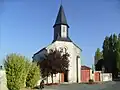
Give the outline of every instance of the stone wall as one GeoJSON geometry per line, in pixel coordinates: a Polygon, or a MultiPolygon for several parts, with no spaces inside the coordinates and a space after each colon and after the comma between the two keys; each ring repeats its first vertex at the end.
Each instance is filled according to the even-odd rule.
{"type": "Polygon", "coordinates": [[[101,81],[112,81],[112,73],[101,73],[101,81]]]}
{"type": "Polygon", "coordinates": [[[7,83],[5,70],[0,70],[0,90],[8,90],[7,87],[7,83]]]}

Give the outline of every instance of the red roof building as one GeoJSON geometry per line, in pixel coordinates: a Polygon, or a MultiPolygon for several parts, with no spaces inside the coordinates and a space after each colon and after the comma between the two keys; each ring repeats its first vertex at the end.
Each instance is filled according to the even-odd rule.
{"type": "Polygon", "coordinates": [[[90,79],[91,72],[90,74],[91,71],[91,68],[87,66],[83,65],[82,67],[81,65],[81,82],[88,82],[90,79]]]}

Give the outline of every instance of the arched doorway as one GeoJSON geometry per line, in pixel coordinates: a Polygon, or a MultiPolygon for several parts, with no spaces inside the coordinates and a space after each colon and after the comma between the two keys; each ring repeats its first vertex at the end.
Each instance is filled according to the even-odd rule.
{"type": "Polygon", "coordinates": [[[68,70],[66,70],[64,74],[64,82],[68,82],[68,70]]]}
{"type": "Polygon", "coordinates": [[[79,58],[81,57],[77,56],[76,59],[76,81],[78,84],[79,78],[78,74],[79,75],[78,73],[81,71],[77,71],[80,69],[77,68],[80,68],[78,64],[79,64],[79,58]]]}

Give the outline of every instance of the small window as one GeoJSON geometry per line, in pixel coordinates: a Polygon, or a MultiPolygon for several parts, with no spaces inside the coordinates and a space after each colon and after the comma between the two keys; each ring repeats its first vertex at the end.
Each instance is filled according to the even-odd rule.
{"type": "Polygon", "coordinates": [[[63,27],[63,32],[65,32],[65,27],[63,27]]]}
{"type": "Polygon", "coordinates": [[[64,25],[62,28],[62,34],[61,32],[62,36],[62,37],[66,37],[67,35],[66,27],[64,25]]]}

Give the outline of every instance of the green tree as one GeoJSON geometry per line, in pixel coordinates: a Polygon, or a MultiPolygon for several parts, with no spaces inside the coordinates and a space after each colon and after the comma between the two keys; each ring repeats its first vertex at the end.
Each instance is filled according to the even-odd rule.
{"type": "Polygon", "coordinates": [[[113,78],[116,78],[117,76],[117,74],[119,65],[118,61],[119,63],[119,49],[120,45],[119,44],[119,40],[116,34],[112,34],[114,35],[110,35],[110,37],[107,36],[104,41],[103,46],[103,55],[105,70],[107,72],[109,72],[113,74],[113,78]]]}
{"type": "Polygon", "coordinates": [[[118,71],[120,72],[120,33],[118,36],[118,41],[116,45],[116,58],[118,71]]]}
{"type": "Polygon", "coordinates": [[[98,61],[98,60],[102,59],[102,51],[101,53],[100,48],[97,48],[96,52],[95,53],[95,65],[98,61]]]}
{"type": "Polygon", "coordinates": [[[23,77],[24,76],[22,80],[22,87],[26,87],[26,79],[30,69],[31,69],[30,64],[31,66],[31,62],[27,59],[25,61],[25,69],[23,73],[23,77]]]}
{"type": "Polygon", "coordinates": [[[25,87],[23,85],[25,84],[22,84],[26,82],[24,82],[26,78],[25,79],[25,74],[24,73],[26,72],[25,65],[26,65],[25,62],[26,58],[23,56],[15,54],[11,54],[6,56],[4,65],[6,72],[7,82],[7,86],[9,90],[20,90],[20,88],[25,87]]]}
{"type": "Polygon", "coordinates": [[[109,47],[110,49],[109,44],[109,38],[110,37],[106,36],[104,41],[103,44],[103,57],[104,61],[105,71],[108,72],[109,64],[109,47]]]}
{"type": "Polygon", "coordinates": [[[33,88],[37,83],[39,79],[40,81],[40,70],[36,63],[32,63],[30,66],[30,69],[26,79],[26,86],[29,87],[33,88]]]}
{"type": "Polygon", "coordinates": [[[118,35],[118,39],[120,39],[120,32],[118,35]]]}
{"type": "Polygon", "coordinates": [[[112,44],[110,49],[111,55],[111,59],[110,57],[112,69],[111,70],[113,74],[113,77],[116,78],[117,76],[118,71],[117,66],[117,54],[116,56],[117,49],[117,45],[116,45],[118,41],[117,35],[115,34],[113,34],[113,37],[111,43],[112,44]]]}

